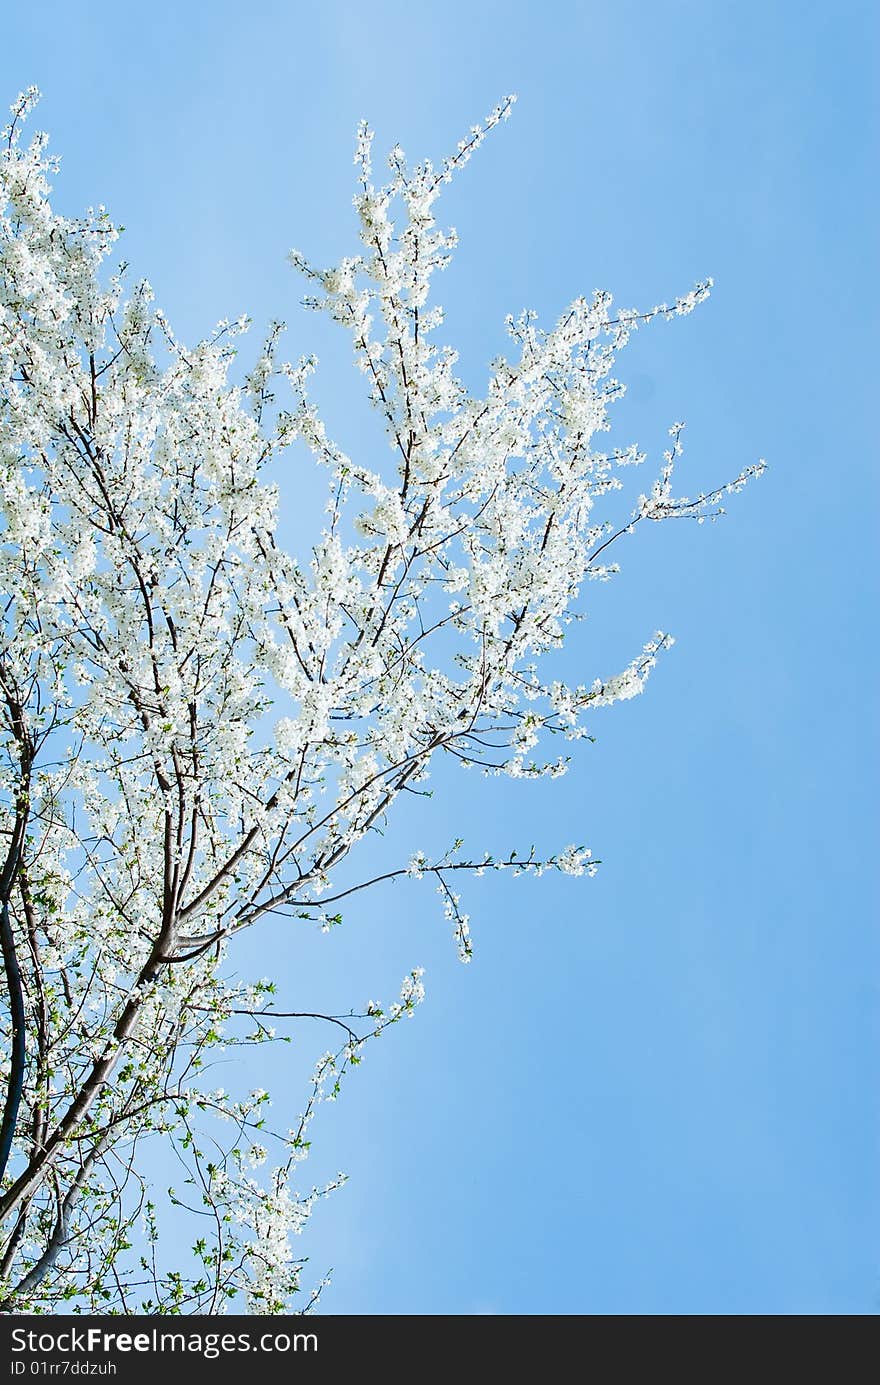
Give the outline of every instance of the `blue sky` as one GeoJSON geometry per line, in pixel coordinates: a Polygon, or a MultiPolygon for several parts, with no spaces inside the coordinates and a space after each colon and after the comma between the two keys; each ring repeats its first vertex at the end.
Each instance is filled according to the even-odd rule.
{"type": "MultiPolygon", "coordinates": [[[[676,635],[644,698],[600,714],[568,778],[539,787],[440,774],[434,801],[396,826],[383,851],[442,848],[457,835],[475,850],[588,842],[605,863],[596,880],[478,881],[468,891],[477,958],[462,969],[430,888],[405,885],[373,897],[328,938],[269,930],[242,950],[243,967],[275,973],[296,1009],[390,996],[411,964],[424,964],[429,998],[414,1022],[389,1034],[314,1128],[316,1177],[343,1166],[351,1181],[315,1214],[305,1245],[317,1273],[335,1267],[325,1311],[358,1313],[869,1314],[880,1308],[878,1163],[877,720],[876,410],[868,402],[879,314],[871,280],[877,224],[877,7],[867,3],[587,0],[583,3],[322,4],[44,4],[5,17],[0,98],[36,81],[46,93],[39,117],[64,159],[58,194],[67,210],[102,201],[126,227],[125,252],[185,339],[225,316],[285,317],[290,356],[314,349],[322,359],[319,387],[332,433],[351,451],[364,436],[346,344],[297,306],[301,288],[284,260],[291,244],[326,262],[353,247],[352,133],[361,115],[375,124],[378,145],[439,157],[508,90],[520,94],[516,110],[449,191],[445,209],[462,242],[442,285],[449,335],[473,384],[502,344],[503,315],[529,305],[552,321],[570,297],[604,286],[626,305],[650,306],[712,273],[716,293],[693,317],[642,333],[619,363],[631,393],[619,412],[621,431],[658,456],[672,420],[688,420],[683,471],[694,490],[727,478],[761,454],[771,467],[716,526],[665,525],[633,539],[616,584],[587,591],[591,615],[566,656],[575,680],[615,671],[656,627],[676,635]]],[[[289,479],[290,542],[305,544],[312,479],[289,479]]],[[[278,1111],[299,1110],[298,1061],[270,1063],[278,1111]]],[[[303,1030],[294,1051],[309,1063],[323,1037],[303,1030]]]]}

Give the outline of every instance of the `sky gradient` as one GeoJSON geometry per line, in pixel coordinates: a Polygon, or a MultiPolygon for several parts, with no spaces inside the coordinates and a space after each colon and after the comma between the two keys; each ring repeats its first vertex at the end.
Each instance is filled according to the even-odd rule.
{"type": "MultiPolygon", "coordinates": [[[[613,585],[591,586],[564,667],[576,682],[616,672],[658,627],[676,635],[641,699],[599,713],[565,780],[535,785],[438,772],[435,797],[390,830],[376,861],[444,848],[457,836],[475,853],[586,842],[604,862],[596,880],[487,878],[465,886],[477,956],[462,969],[431,886],[408,883],[369,897],[330,937],[270,927],[241,949],[242,971],[274,974],[293,1008],[336,1008],[393,995],[405,970],[422,963],[429,997],[414,1021],[389,1033],[313,1127],[315,1179],[344,1167],[351,1181],[315,1212],[304,1246],[317,1277],[334,1267],[326,1313],[873,1314],[880,1308],[878,1159],[877,620],[876,293],[878,12],[874,4],[695,0],[448,4],[240,3],[44,4],[4,17],[0,101],[33,82],[45,92],[36,120],[63,156],[57,199],[68,212],[102,201],[125,227],[124,253],[186,341],[241,313],[288,321],[287,356],[314,350],[321,360],[316,387],[331,432],[343,448],[382,457],[381,432],[367,429],[344,334],[298,308],[302,287],[284,260],[292,244],[320,263],[354,251],[352,137],[362,115],[377,128],[376,148],[440,157],[509,90],[520,101],[439,204],[461,245],[439,288],[464,378],[479,389],[488,359],[504,348],[503,316],[531,306],[550,324],[573,296],[606,287],[620,304],[648,307],[713,274],[715,293],[691,318],[646,329],[621,356],[617,373],[630,386],[615,435],[659,457],[672,421],[687,420],[681,486],[707,490],[762,455],[770,466],[715,525],[640,526],[613,585]]],[[[254,1072],[292,1119],[323,1035],[303,1027],[294,1044],[254,1072]]],[[[284,476],[288,542],[305,551],[321,505],[314,475],[284,476]]]]}

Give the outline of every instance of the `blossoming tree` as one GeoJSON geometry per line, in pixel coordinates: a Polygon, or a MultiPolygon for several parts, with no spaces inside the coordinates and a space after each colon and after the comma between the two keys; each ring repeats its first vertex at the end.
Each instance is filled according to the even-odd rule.
{"type": "Polygon", "coordinates": [[[344,327],[387,439],[381,456],[347,457],[330,438],[306,390],[315,362],[283,363],[274,325],[249,376],[231,379],[243,320],[190,347],[178,342],[143,281],[126,290],[123,272],[103,269],[118,232],[103,209],[72,220],[53,211],[47,180],[55,168],[43,135],[21,140],[34,90],[16,103],[0,157],[0,584],[4,606],[0,649],[0,899],[5,973],[0,1290],[5,1311],[218,1312],[231,1302],[257,1313],[309,1311],[321,1286],[304,1289],[293,1239],[324,1189],[295,1187],[310,1121],[370,1039],[412,1012],[424,993],[415,968],[392,1005],[321,1017],[338,1040],[320,1059],[294,1128],[270,1130],[265,1091],[240,1100],[210,1089],[200,1071],[216,1046],[268,1042],[280,1021],[269,982],[231,981],[224,959],[237,934],[271,914],[334,922],[339,900],[390,876],[429,877],[441,894],[463,961],[472,948],[456,882],[470,870],[594,871],[589,851],[571,846],[548,859],[421,854],[376,878],[369,840],[442,755],[506,776],[559,775],[566,760],[539,748],[551,738],[580,739],[593,709],[638,694],[668,636],[655,634],[622,673],[573,687],[545,676],[543,656],[561,645],[587,580],[614,574],[612,546],[647,520],[709,516],[762,465],[749,466],[725,488],[685,499],[672,490],[682,425],[676,425],[658,478],[615,525],[603,512],[640,450],[602,449],[610,405],[624,390],[610,374],[616,353],[642,323],[687,314],[709,294],[709,282],[648,312],[613,309],[608,294],[576,299],[548,331],[529,313],[507,320],[508,355],[495,360],[480,398],[463,389],[430,289],[456,242],[435,220],[436,197],[512,105],[506,100],[438,167],[391,152],[387,183],[372,182],[370,130],[361,127],[356,150],[360,253],[327,270],[291,255],[314,295],[307,301],[344,327]],[[264,473],[297,439],[306,443],[328,476],[327,522],[304,563],[285,551],[276,535],[279,495],[264,473]],[[178,1206],[200,1213],[192,1265],[168,1268],[141,1150],[152,1137],[173,1144],[188,1172],[178,1206]]]}

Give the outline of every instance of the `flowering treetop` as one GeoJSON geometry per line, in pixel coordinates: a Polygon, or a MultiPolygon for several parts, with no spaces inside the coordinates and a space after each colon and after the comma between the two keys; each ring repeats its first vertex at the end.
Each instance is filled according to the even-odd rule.
{"type": "MultiPolygon", "coordinates": [[[[237,384],[231,374],[246,320],[225,324],[193,347],[179,342],[144,281],[127,288],[123,269],[104,273],[118,231],[102,207],[71,220],[53,210],[48,181],[56,166],[42,135],[20,140],[33,90],[15,105],[0,160],[0,583],[5,599],[0,666],[3,931],[13,1057],[7,1067],[3,1280],[13,1305],[82,1302],[212,1311],[242,1291],[257,1311],[286,1311],[300,1272],[289,1243],[316,1193],[297,1198],[288,1181],[304,1146],[301,1126],[281,1137],[285,1157],[262,1182],[247,1170],[263,1158],[254,1142],[209,1167],[190,1128],[199,1101],[252,1133],[266,1094],[242,1104],[197,1088],[201,1057],[241,1015],[268,1014],[266,993],[224,981],[221,962],[228,939],[269,913],[332,921],[335,902],[375,881],[366,840],[443,753],[494,775],[556,776],[567,763],[546,741],[584,737],[592,710],[639,693],[668,635],[655,634],[622,673],[573,686],[545,674],[545,654],[561,646],[587,581],[614,575],[612,546],[645,520],[709,517],[763,465],[747,466],[730,484],[688,499],[672,489],[683,425],[675,424],[659,477],[616,525],[606,505],[643,452],[605,446],[610,406],[624,391],[612,373],[617,353],[644,323],[687,314],[708,296],[711,280],[647,312],[614,308],[607,293],[576,299],[548,330],[530,312],[507,320],[508,345],[477,398],[462,386],[431,289],[457,241],[434,220],[438,195],[512,106],[508,98],[437,167],[391,152],[387,182],[373,183],[370,129],[360,126],[356,151],[359,253],[325,269],[292,252],[311,289],[307,303],[344,326],[387,440],[383,455],[350,458],[333,441],[307,391],[316,362],[280,360],[281,323],[273,325],[251,372],[237,384]],[[125,1264],[122,1231],[148,1204],[133,1151],[154,1130],[178,1141],[232,1253],[191,1278],[125,1264]],[[267,475],[303,439],[327,474],[327,521],[306,559],[287,553],[276,535],[282,495],[267,475]],[[333,884],[343,860],[356,883],[333,884]]],[[[471,955],[468,922],[453,886],[455,872],[488,869],[592,871],[590,852],[571,846],[545,859],[461,855],[460,845],[441,858],[420,854],[388,875],[433,876],[465,959],[471,955]]],[[[422,995],[416,971],[395,1007],[348,1018],[344,1049],[321,1060],[305,1117],[370,1035],[412,1009],[422,995]]]]}

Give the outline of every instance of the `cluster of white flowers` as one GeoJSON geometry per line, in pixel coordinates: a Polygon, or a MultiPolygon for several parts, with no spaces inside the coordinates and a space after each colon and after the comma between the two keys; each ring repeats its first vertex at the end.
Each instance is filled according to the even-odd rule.
{"type": "Polygon", "coordinates": [[[587,848],[570,845],[558,856],[556,864],[561,872],[572,876],[591,875],[595,874],[598,866],[592,860],[592,851],[587,848]]]}

